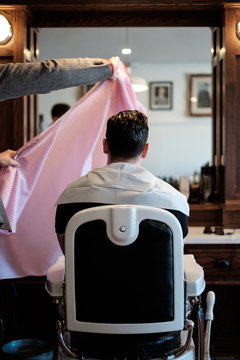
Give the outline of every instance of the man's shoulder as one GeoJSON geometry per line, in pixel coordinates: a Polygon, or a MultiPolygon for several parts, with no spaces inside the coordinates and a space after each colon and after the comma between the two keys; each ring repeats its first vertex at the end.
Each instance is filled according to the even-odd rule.
{"type": "Polygon", "coordinates": [[[154,201],[158,201],[159,198],[159,202],[164,204],[164,208],[175,210],[177,210],[183,213],[188,216],[189,214],[189,207],[186,196],[184,195],[178,190],[168,183],[158,178],[157,177],[157,181],[155,185],[152,190],[153,194],[154,192],[155,197],[154,201]]]}
{"type": "Polygon", "coordinates": [[[109,166],[105,166],[103,167],[99,167],[94,169],[90,171],[86,174],[78,178],[67,185],[66,189],[71,188],[77,187],[83,185],[91,183],[93,177],[97,176],[99,174],[106,172],[111,171],[111,169],[109,166]]]}
{"type": "Polygon", "coordinates": [[[73,181],[69,183],[63,192],[62,192],[57,201],[57,204],[66,203],[72,203],[74,202],[74,198],[78,197],[80,202],[88,201],[86,191],[90,189],[91,188],[93,184],[98,183],[98,179],[102,177],[101,176],[104,171],[105,166],[101,168],[96,168],[92,170],[85,175],[80,177],[73,181]]]}

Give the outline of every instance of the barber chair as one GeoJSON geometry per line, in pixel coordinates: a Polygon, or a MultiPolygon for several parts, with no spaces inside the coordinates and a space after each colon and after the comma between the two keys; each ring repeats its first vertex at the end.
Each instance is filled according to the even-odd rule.
{"type": "MultiPolygon", "coordinates": [[[[57,323],[57,328],[59,343],[58,359],[81,359],[85,358],[104,359],[170,359],[195,360],[195,348],[192,336],[194,324],[190,319],[192,308],[201,304],[200,297],[205,287],[203,268],[196,263],[193,255],[183,255],[183,246],[182,229],[177,219],[169,212],[153,207],[129,205],[113,205],[111,206],[101,206],[83,210],[75,214],[68,223],[65,234],[65,257],[60,257],[47,273],[46,289],[59,308],[60,319],[57,323]]],[[[199,359],[210,360],[208,349],[205,349],[205,357],[202,349],[199,359]]],[[[208,338],[204,342],[209,345],[210,323],[208,323],[208,338]]],[[[208,310],[210,322],[212,318],[212,304],[208,310]]]]}

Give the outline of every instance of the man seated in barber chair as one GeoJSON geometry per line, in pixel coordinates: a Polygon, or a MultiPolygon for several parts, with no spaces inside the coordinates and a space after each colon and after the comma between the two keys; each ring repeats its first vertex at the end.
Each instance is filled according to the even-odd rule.
{"type": "MultiPolygon", "coordinates": [[[[141,166],[141,161],[148,153],[148,128],[147,117],[139,111],[130,110],[121,112],[109,118],[107,124],[106,137],[103,141],[103,150],[107,155],[107,165],[93,170],[86,175],[69,184],[58,200],[56,216],[56,230],[61,248],[66,254],[66,258],[61,258],[48,271],[46,288],[49,294],[56,299],[62,319],[57,322],[58,336],[60,345],[59,352],[61,360],[74,358],[89,357],[101,359],[146,359],[172,355],[187,360],[194,360],[194,347],[191,342],[193,325],[189,318],[193,305],[201,303],[200,296],[205,287],[203,270],[195,261],[193,255],[185,255],[183,261],[183,237],[187,236],[189,208],[186,198],[173,187],[153,175],[141,166]],[[188,330],[187,342],[182,335],[182,329],[188,330]],[[63,338],[69,333],[70,339],[63,338]]],[[[203,348],[198,359],[203,360],[203,348]]]]}
{"type": "Polygon", "coordinates": [[[188,222],[189,208],[186,197],[170,185],[162,180],[156,177],[147,170],[141,166],[142,159],[146,157],[148,150],[148,119],[144,114],[136,110],[129,110],[123,111],[109,118],[107,124],[106,137],[103,141],[103,150],[107,155],[107,166],[95,169],[91,171],[86,175],[69,184],[58,200],[56,216],[56,230],[61,248],[64,253],[64,234],[66,226],[71,217],[77,212],[83,209],[100,205],[121,204],[127,204],[151,206],[168,210],[176,216],[181,225],[184,238],[188,232],[188,222]]]}

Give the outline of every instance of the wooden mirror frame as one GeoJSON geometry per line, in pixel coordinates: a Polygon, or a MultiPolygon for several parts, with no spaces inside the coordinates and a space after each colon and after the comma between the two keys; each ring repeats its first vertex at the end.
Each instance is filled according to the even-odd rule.
{"type": "MultiPolygon", "coordinates": [[[[230,227],[240,227],[240,148],[238,144],[238,134],[240,134],[240,125],[237,120],[237,116],[240,112],[240,86],[236,80],[240,75],[239,41],[235,35],[236,21],[240,20],[240,3],[233,3],[227,0],[179,0],[176,4],[176,0],[134,0],[130,2],[125,0],[106,1],[91,0],[90,4],[88,0],[48,0],[36,2],[32,0],[19,1],[17,5],[10,5],[14,11],[19,11],[20,7],[31,16],[31,28],[46,27],[104,27],[135,26],[142,27],[173,26],[177,27],[206,26],[212,28],[213,38],[212,54],[213,80],[213,142],[212,161],[217,170],[217,189],[219,194],[219,203],[213,204],[191,205],[190,224],[197,225],[209,223],[211,225],[222,225],[230,227]]],[[[14,108],[20,104],[20,99],[15,99],[10,106],[12,115],[14,108]]],[[[18,137],[24,142],[24,137],[21,133],[21,126],[17,126],[18,130],[18,137]]],[[[16,51],[24,53],[24,45],[20,45],[16,51]]],[[[3,117],[7,110],[1,110],[2,104],[0,110],[3,117]]],[[[2,59],[2,54],[0,50],[0,62],[2,59]]],[[[13,141],[9,146],[17,144],[13,141]]],[[[13,2],[5,1],[6,5],[13,2]]],[[[0,5],[0,10],[5,6],[0,5]]],[[[32,104],[29,109],[31,113],[32,104]]]]}

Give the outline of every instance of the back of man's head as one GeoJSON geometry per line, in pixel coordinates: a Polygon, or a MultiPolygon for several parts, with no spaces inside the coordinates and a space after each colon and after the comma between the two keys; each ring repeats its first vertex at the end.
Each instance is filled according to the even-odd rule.
{"type": "Polygon", "coordinates": [[[112,158],[116,158],[129,159],[134,158],[138,156],[142,153],[148,137],[148,120],[146,116],[139,111],[135,110],[129,110],[127,111],[122,111],[115,115],[109,118],[107,124],[106,137],[108,145],[109,152],[112,158]]]}
{"type": "Polygon", "coordinates": [[[55,104],[52,108],[51,111],[52,119],[55,121],[60,117],[71,108],[70,107],[68,104],[61,103],[57,103],[59,104],[55,104]]]}

